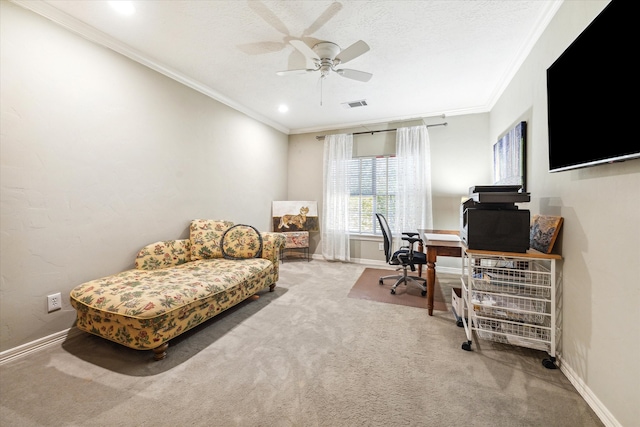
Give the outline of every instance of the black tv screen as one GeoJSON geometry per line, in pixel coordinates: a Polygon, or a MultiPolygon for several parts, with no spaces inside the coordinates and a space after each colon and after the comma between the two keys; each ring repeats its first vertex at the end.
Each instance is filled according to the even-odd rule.
{"type": "Polygon", "coordinates": [[[633,2],[625,0],[612,0],[577,38],[547,70],[547,92],[549,147],[549,171],[555,172],[636,158],[640,157],[640,141],[635,133],[635,122],[638,116],[629,105],[635,105],[640,73],[634,65],[636,35],[632,33],[636,27],[635,13],[632,9],[633,2]]]}

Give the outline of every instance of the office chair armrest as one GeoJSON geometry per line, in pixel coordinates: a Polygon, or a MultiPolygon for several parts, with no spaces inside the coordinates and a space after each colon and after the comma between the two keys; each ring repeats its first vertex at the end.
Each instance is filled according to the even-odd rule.
{"type": "Polygon", "coordinates": [[[409,248],[409,255],[412,260],[413,257],[414,247],[414,243],[417,242],[422,242],[422,240],[418,238],[406,237],[402,237],[402,240],[408,241],[410,245],[409,248]]]}
{"type": "Polygon", "coordinates": [[[417,240],[421,241],[422,239],[418,237],[414,237],[419,235],[419,233],[409,232],[404,232],[401,234],[410,238],[415,238],[417,240]]]}
{"type": "Polygon", "coordinates": [[[412,247],[414,242],[421,242],[423,241],[419,238],[409,237],[402,237],[402,240],[407,241],[409,242],[412,247]]]}
{"type": "MultiPolygon", "coordinates": [[[[419,235],[419,233],[413,232],[403,232],[402,234],[414,239],[417,241],[422,243],[423,241],[422,239],[418,237],[413,237],[419,235]]],[[[402,239],[406,240],[405,237],[402,237],[402,239]]]]}

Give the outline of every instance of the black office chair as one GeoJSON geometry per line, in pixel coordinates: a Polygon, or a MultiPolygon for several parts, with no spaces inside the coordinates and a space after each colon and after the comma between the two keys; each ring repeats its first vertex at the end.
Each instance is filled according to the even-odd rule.
{"type": "Polygon", "coordinates": [[[414,243],[423,241],[418,236],[418,232],[403,232],[402,240],[407,241],[408,245],[402,246],[395,252],[392,251],[392,234],[386,218],[381,214],[375,213],[380,225],[384,239],[384,249],[387,263],[396,266],[400,266],[396,271],[403,270],[403,275],[393,275],[381,277],[378,284],[383,285],[383,281],[387,279],[392,279],[397,280],[391,289],[391,294],[395,294],[397,286],[403,283],[407,286],[410,281],[416,284],[422,289],[421,295],[426,297],[427,291],[426,278],[408,275],[408,267],[412,271],[416,271],[416,265],[426,265],[426,257],[424,253],[413,250],[414,243]]]}

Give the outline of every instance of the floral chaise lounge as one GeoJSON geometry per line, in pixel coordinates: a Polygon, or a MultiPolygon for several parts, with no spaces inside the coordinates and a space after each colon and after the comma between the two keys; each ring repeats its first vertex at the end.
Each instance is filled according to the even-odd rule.
{"type": "Polygon", "coordinates": [[[133,269],[82,284],[73,289],[70,294],[71,304],[77,311],[77,328],[134,349],[154,351],[154,359],[159,360],[165,358],[169,340],[211,318],[268,287],[273,291],[279,276],[278,256],[286,238],[281,233],[259,232],[250,225],[235,225],[230,221],[194,220],[190,226],[190,239],[157,242],[144,247],[137,255],[133,269]]]}

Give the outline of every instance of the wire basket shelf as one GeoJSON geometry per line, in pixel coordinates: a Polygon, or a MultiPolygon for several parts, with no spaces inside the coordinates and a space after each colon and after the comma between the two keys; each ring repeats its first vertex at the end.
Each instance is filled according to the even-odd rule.
{"type": "Polygon", "coordinates": [[[535,326],[511,322],[499,321],[492,319],[476,316],[473,320],[475,330],[480,338],[502,343],[522,346],[546,351],[550,350],[551,330],[549,326],[535,326]]]}
{"type": "Polygon", "coordinates": [[[471,270],[474,289],[505,294],[510,294],[549,299],[551,296],[551,270],[541,263],[524,260],[508,260],[501,258],[481,258],[476,260],[471,270]]]}
{"type": "Polygon", "coordinates": [[[550,316],[549,311],[549,301],[543,300],[482,292],[473,292],[471,301],[474,311],[480,315],[497,318],[521,322],[540,324],[544,324],[550,316]]]}

